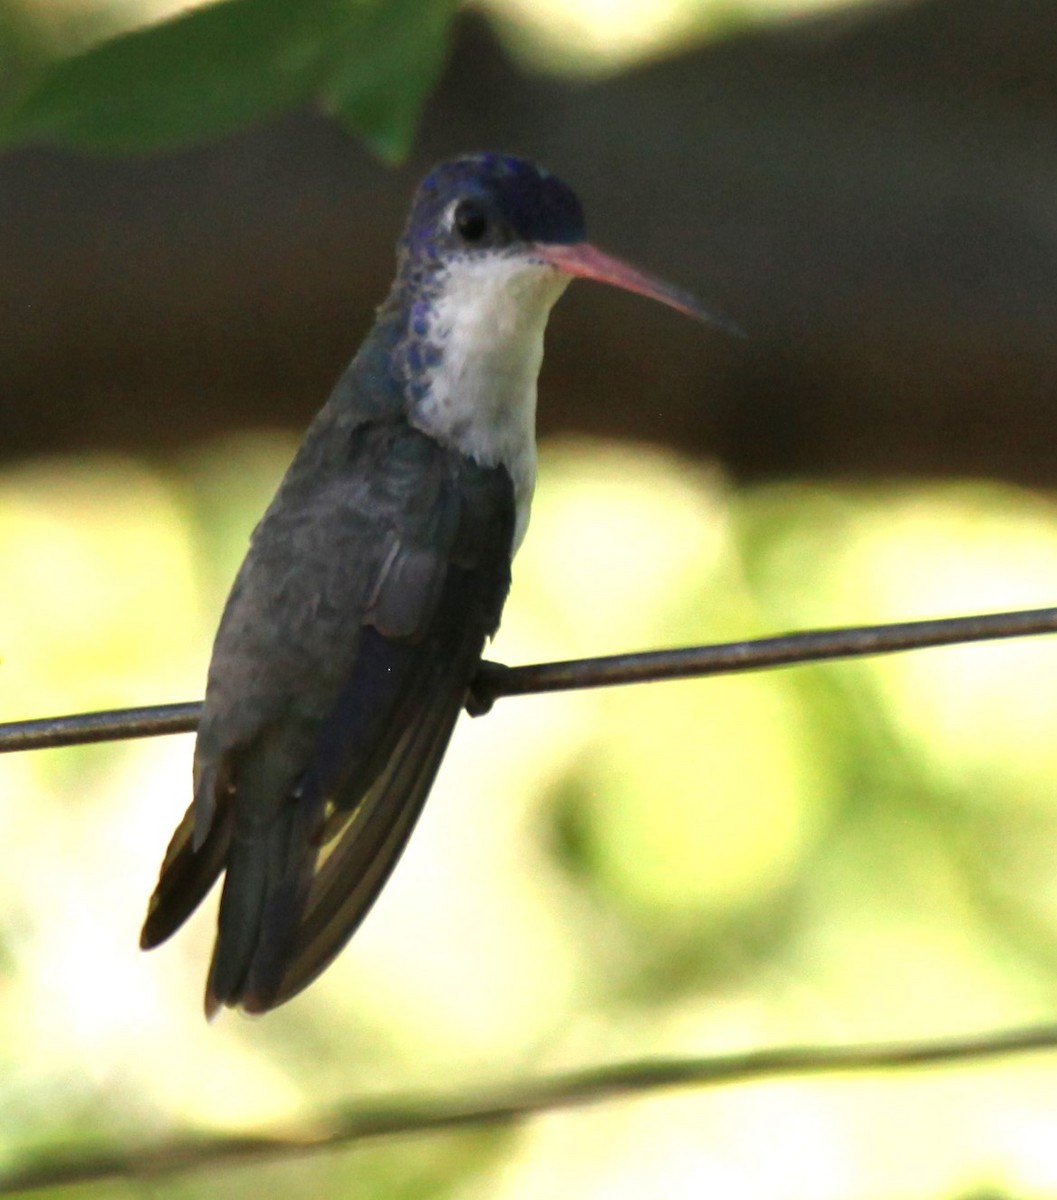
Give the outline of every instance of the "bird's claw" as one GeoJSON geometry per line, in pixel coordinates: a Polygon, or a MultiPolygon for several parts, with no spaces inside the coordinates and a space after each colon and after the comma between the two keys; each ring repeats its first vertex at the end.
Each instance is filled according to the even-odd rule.
{"type": "Polygon", "coordinates": [[[465,708],[469,716],[476,717],[487,714],[501,694],[500,685],[503,677],[509,669],[506,665],[483,660],[467,691],[465,708]]]}

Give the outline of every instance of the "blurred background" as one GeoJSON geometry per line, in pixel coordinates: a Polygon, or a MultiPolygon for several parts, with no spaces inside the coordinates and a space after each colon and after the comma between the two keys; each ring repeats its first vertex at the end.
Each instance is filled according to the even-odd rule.
{"type": "MultiPolygon", "coordinates": [[[[205,35],[179,42],[183,3],[0,0],[0,414],[0,720],[199,697],[221,603],[256,522],[308,421],[371,323],[414,183],[433,161],[483,146],[537,157],[577,187],[595,241],[701,294],[750,333],[736,341],[633,298],[578,283],[553,315],[541,385],[541,471],[535,511],[493,657],[515,663],[714,641],[801,628],[1051,605],[1057,595],[1057,512],[1051,412],[1057,387],[1057,8],[1045,0],[795,4],[777,0],[495,0],[472,8],[362,0],[385,34],[369,63],[391,92],[330,88],[323,108],[291,82],[346,1],[228,0],[205,35]],[[121,74],[124,30],[161,38],[164,104],[150,106],[150,73],[121,74]],[[250,81],[223,112],[218,69],[250,81]]],[[[1039,639],[759,675],[504,701],[487,718],[461,723],[425,816],[391,884],[346,953],[309,992],[264,1020],[201,1018],[212,910],[150,956],[137,951],[138,930],[167,838],[189,799],[190,737],[2,757],[0,784],[0,1171],[74,1147],[128,1148],[184,1133],[272,1131],[351,1099],[470,1088],[647,1056],[728,1053],[775,1045],[937,1037],[1054,1019],[1057,1014],[1057,647],[1039,639]]],[[[538,1197],[1015,1198],[1057,1196],[1057,1061],[1045,1056],[888,1077],[813,1078],[644,1097],[540,1117],[513,1129],[396,1140],[268,1166],[230,1167],[122,1189],[149,1197],[538,1197]]]]}

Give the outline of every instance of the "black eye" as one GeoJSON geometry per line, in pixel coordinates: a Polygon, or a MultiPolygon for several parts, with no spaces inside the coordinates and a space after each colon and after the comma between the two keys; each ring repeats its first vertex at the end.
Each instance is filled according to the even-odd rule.
{"type": "Polygon", "coordinates": [[[465,241],[470,242],[478,241],[486,234],[488,227],[488,219],[478,204],[472,201],[464,200],[459,203],[454,212],[454,226],[465,241]]]}

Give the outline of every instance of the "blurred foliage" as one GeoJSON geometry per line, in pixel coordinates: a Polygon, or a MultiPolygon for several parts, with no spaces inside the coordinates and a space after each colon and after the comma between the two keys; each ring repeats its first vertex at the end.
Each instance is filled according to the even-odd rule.
{"type": "MultiPolygon", "coordinates": [[[[457,0],[202,0],[186,5],[170,0],[0,0],[0,69],[0,144],[0,148],[42,143],[99,153],[141,153],[214,140],[298,107],[315,104],[336,117],[386,161],[399,161],[409,150],[420,111],[444,64],[457,0]]],[[[479,0],[512,50],[531,69],[596,75],[687,46],[689,42],[789,12],[801,13],[836,0],[527,0],[479,0]]]]}
{"type": "Polygon", "coordinates": [[[111,36],[31,76],[27,86],[0,110],[0,145],[46,143],[99,152],[146,152],[218,138],[312,101],[345,122],[382,157],[394,161],[407,151],[421,107],[444,63],[453,0],[220,0],[163,20],[111,36]]]}
{"type": "MultiPolygon", "coordinates": [[[[301,998],[261,1021],[200,1016],[213,916],[205,913],[155,954],[137,953],[137,930],[165,842],[189,795],[189,737],[0,758],[0,834],[7,849],[0,895],[0,1168],[59,1145],[114,1144],[192,1129],[259,1130],[354,1096],[457,1087],[648,1055],[711,1053],[793,1042],[833,1042],[952,1034],[1052,1017],[1055,1000],[1057,643],[1036,639],[746,676],[502,701],[490,716],[461,724],[418,833],[376,909],[337,964],[301,998]]],[[[735,489],[720,473],[646,449],[590,443],[544,446],[535,514],[493,657],[521,662],[722,639],[804,627],[1047,605],[1057,590],[1057,505],[1042,496],[988,484],[830,488],[800,483],[735,489]]],[[[511,1131],[396,1141],[278,1165],[236,1168],[149,1185],[154,1196],[418,1196],[732,1197],[1045,1196],[1057,1189],[1052,1072],[1043,1058],[886,1078],[786,1080],[698,1094],[661,1095],[544,1117],[511,1131]]],[[[264,435],[198,447],[165,472],[121,459],[56,460],[27,465],[0,478],[0,558],[13,585],[0,590],[0,719],[196,696],[217,614],[250,530],[294,447],[287,437],[264,435]]]]}

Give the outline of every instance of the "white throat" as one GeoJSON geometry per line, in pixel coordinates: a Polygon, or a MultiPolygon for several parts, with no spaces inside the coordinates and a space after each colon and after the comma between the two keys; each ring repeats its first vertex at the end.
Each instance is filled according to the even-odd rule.
{"type": "Polygon", "coordinates": [[[440,298],[434,303],[427,339],[441,349],[440,363],[425,374],[426,394],[413,408],[412,423],[485,466],[505,465],[513,481],[516,505],[515,550],[519,547],[527,526],[536,473],[535,423],[537,380],[543,352],[543,336],[549,312],[569,282],[569,277],[542,263],[515,256],[456,259],[442,276],[440,298]]]}

